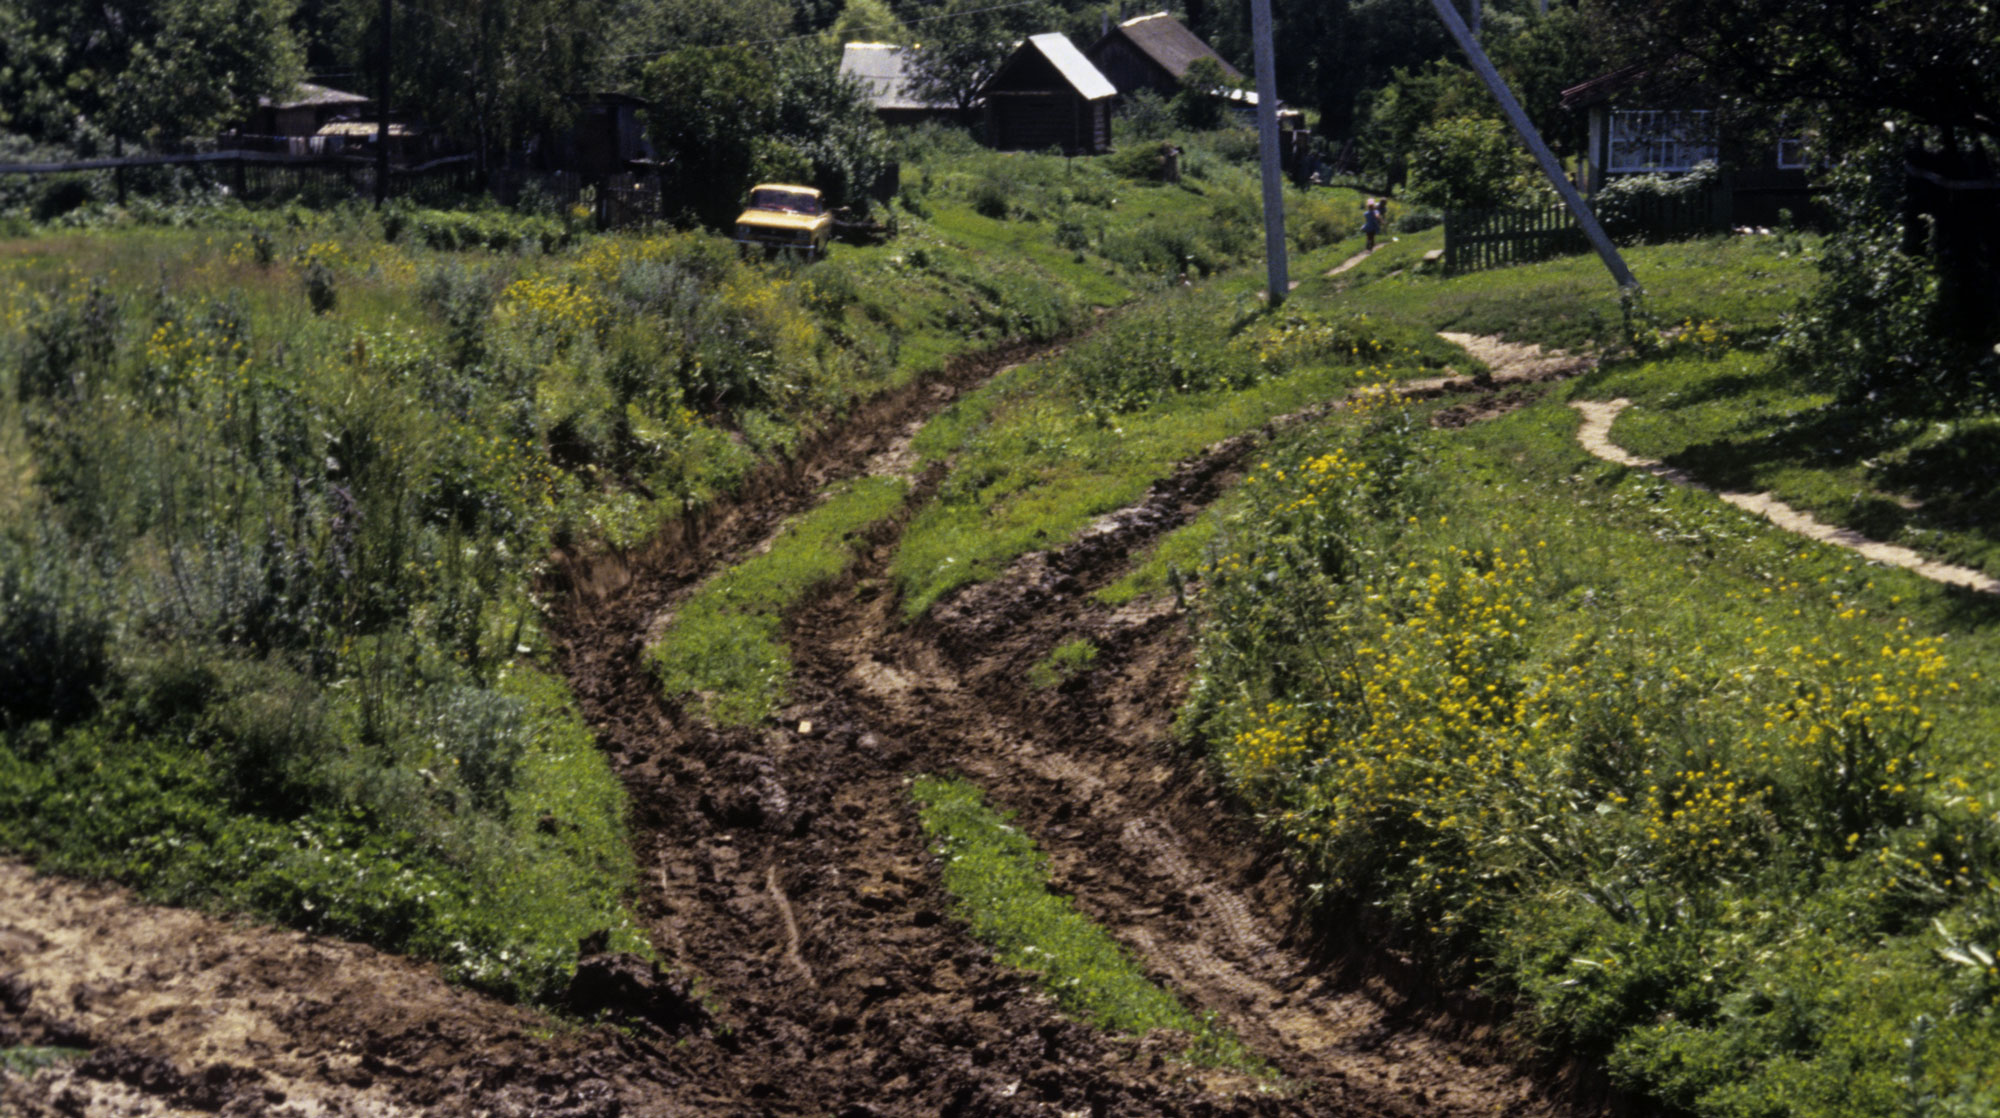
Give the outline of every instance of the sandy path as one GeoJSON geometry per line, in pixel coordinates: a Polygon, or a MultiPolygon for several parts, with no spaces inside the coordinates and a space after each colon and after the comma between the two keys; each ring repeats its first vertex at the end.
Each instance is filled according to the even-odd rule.
{"type": "Polygon", "coordinates": [[[1849,550],[1871,561],[1910,570],[1928,579],[1989,594],[2000,593],[2000,581],[1974,569],[1931,560],[1908,548],[1873,540],[1855,531],[1826,524],[1767,493],[1749,493],[1721,490],[1701,483],[1684,470],[1668,466],[1658,460],[1633,455],[1611,442],[1610,426],[1631,401],[1621,398],[1607,402],[1575,401],[1570,405],[1582,413],[1583,422],[1577,435],[1582,446],[1597,458],[1644,471],[1673,483],[1712,493],[1728,504],[1764,518],[1785,531],[1849,550]]]}

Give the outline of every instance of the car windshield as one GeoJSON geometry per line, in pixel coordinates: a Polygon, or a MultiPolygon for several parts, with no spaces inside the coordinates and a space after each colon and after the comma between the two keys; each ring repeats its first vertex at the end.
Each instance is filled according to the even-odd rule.
{"type": "Polygon", "coordinates": [[[819,199],[810,194],[801,192],[766,188],[752,191],[751,208],[784,211],[816,216],[820,211],[819,199]]]}

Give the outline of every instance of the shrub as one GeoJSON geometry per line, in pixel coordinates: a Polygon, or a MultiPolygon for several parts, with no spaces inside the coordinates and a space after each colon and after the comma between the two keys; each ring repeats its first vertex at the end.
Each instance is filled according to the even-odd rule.
{"type": "Polygon", "coordinates": [[[39,299],[28,313],[15,383],[17,399],[22,400],[80,399],[90,378],[102,376],[110,371],[119,338],[119,304],[100,280],[84,286],[69,285],[39,299]]]}
{"type": "Polygon", "coordinates": [[[1071,350],[1064,366],[1085,405],[1103,413],[1133,412],[1167,395],[1246,386],[1258,377],[1258,365],[1247,351],[1224,342],[1214,306],[1191,292],[1177,292],[1125,315],[1071,350]]]}
{"type": "Polygon", "coordinates": [[[1153,141],[1164,139],[1173,128],[1174,122],[1167,101],[1151,88],[1140,87],[1125,95],[1118,111],[1117,120],[1130,139],[1153,141]]]}
{"type": "Polygon", "coordinates": [[[1410,157],[1411,198],[1423,206],[1442,209],[1491,209],[1511,200],[1510,183],[1521,173],[1528,157],[1502,122],[1484,117],[1460,116],[1438,121],[1419,130],[1410,157]]]}
{"type": "Polygon", "coordinates": [[[1015,190],[1015,185],[1010,179],[990,171],[974,184],[970,193],[970,201],[974,211],[983,216],[995,219],[1003,219],[1007,217],[1015,190]]]}
{"type": "Polygon", "coordinates": [[[303,271],[302,280],[309,303],[315,314],[323,315],[333,312],[337,303],[337,291],[335,273],[325,259],[315,255],[308,259],[303,271]]]}
{"type": "Polygon", "coordinates": [[[1714,161],[1706,161],[1684,174],[1624,175],[1612,179],[1592,198],[1592,206],[1607,234],[1624,241],[1665,240],[1673,236],[1716,231],[1705,219],[1709,197],[1719,184],[1719,171],[1714,161]]]}
{"type": "Polygon", "coordinates": [[[0,728],[45,718],[65,723],[86,716],[95,708],[98,690],[110,675],[109,641],[111,629],[103,588],[70,561],[60,536],[45,535],[25,546],[0,539],[0,728]]]}

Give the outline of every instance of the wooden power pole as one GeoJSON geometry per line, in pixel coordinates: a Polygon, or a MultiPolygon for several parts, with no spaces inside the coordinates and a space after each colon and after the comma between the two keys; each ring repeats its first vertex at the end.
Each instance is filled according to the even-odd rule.
{"type": "Polygon", "coordinates": [[[1262,170],[1262,192],[1266,239],[1268,304],[1273,308],[1280,306],[1289,292],[1289,272],[1286,251],[1277,116],[1277,98],[1270,0],[1250,0],[1258,99],[1257,110],[1262,170]]]}
{"type": "Polygon", "coordinates": [[[382,57],[378,91],[378,143],[375,198],[377,209],[381,208],[387,200],[389,185],[390,104],[392,33],[392,0],[381,0],[381,30],[380,45],[382,57]]]}
{"type": "Polygon", "coordinates": [[[1432,0],[1433,6],[1523,141],[1529,148],[1544,173],[1574,216],[1620,288],[1637,288],[1639,284],[1581,196],[1570,182],[1552,153],[1473,35],[1451,0],[1432,0]]]}

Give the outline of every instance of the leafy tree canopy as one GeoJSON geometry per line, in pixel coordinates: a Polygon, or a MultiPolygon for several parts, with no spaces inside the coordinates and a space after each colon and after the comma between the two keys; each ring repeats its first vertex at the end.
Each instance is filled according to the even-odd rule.
{"type": "MultiPolygon", "coordinates": [[[[569,124],[599,77],[609,0],[429,0],[424,4],[397,3],[392,12],[394,103],[414,107],[428,121],[470,142],[483,159],[538,133],[569,124]]],[[[378,15],[372,15],[361,33],[363,73],[371,87],[380,71],[378,15]]]]}
{"type": "Polygon", "coordinates": [[[690,47],[668,54],[647,66],[641,87],[654,106],[646,112],[648,130],[662,162],[667,196],[681,199],[696,218],[716,227],[731,221],[748,186],[761,179],[806,180],[826,191],[835,205],[861,198],[887,162],[886,143],[860,86],[838,74],[837,63],[822,51],[799,47],[772,52],[740,47],[690,47]]]}
{"type": "Polygon", "coordinates": [[[12,0],[0,6],[0,127],[46,143],[92,148],[110,139],[150,143],[212,133],[242,116],[258,97],[286,92],[300,77],[302,54],[293,28],[294,0],[12,0]]]}

